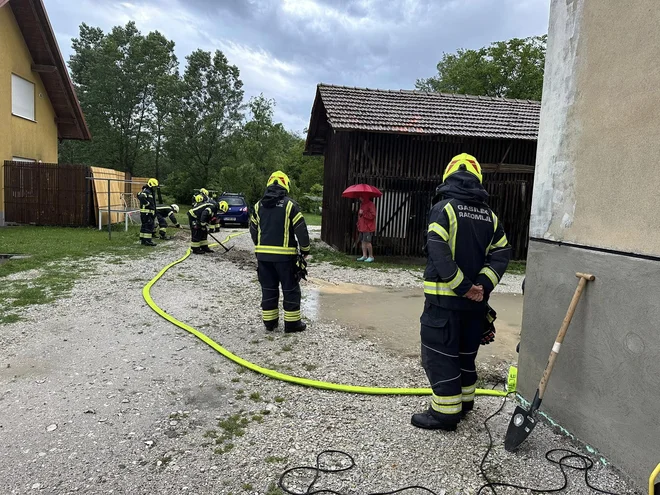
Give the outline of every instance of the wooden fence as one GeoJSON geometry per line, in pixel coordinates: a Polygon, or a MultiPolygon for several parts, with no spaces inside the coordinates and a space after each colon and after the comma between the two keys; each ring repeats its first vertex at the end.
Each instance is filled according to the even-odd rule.
{"type": "Polygon", "coordinates": [[[9,223],[74,226],[89,225],[90,217],[91,184],[86,178],[89,174],[89,167],[82,165],[71,165],[10,161],[4,161],[5,221],[9,223]]]}

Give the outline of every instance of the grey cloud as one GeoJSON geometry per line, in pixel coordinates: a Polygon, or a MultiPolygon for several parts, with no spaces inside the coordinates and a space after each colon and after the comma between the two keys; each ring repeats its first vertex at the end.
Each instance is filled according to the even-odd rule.
{"type": "MultiPolygon", "coordinates": [[[[432,76],[443,52],[452,52],[459,48],[476,48],[497,40],[543,34],[547,30],[548,0],[313,0],[321,9],[330,9],[334,15],[317,15],[311,18],[303,18],[286,10],[282,0],[128,0],[137,5],[158,5],[165,9],[175,3],[195,19],[200,39],[211,47],[215,40],[231,41],[258,51],[263,50],[279,60],[300,68],[290,81],[294,87],[291,92],[277,95],[276,117],[280,115],[286,125],[294,125],[300,130],[300,122],[308,120],[316,83],[321,82],[392,89],[413,88],[416,78],[432,76]]],[[[246,95],[262,92],[269,96],[268,80],[246,82],[246,95]]],[[[179,50],[192,50],[196,41],[172,36],[179,50]]],[[[50,15],[57,31],[71,32],[69,19],[55,19],[50,15]]],[[[67,0],[46,0],[50,13],[52,4],[64,4],[67,0]]],[[[80,21],[86,20],[87,13],[79,8],[80,21]]],[[[241,68],[240,61],[229,59],[241,68]]]]}

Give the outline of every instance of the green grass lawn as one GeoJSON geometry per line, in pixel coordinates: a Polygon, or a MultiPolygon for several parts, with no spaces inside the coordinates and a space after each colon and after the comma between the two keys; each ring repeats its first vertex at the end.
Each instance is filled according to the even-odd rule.
{"type": "MultiPolygon", "coordinates": [[[[150,252],[148,247],[139,246],[139,225],[130,225],[126,233],[123,224],[114,225],[109,240],[107,229],[50,227],[25,226],[0,228],[0,254],[18,254],[30,256],[24,259],[9,260],[0,263],[0,323],[8,323],[20,319],[14,311],[18,308],[35,304],[47,304],[68,293],[77,279],[93,270],[79,261],[98,255],[107,255],[107,262],[122,265],[127,257],[141,256],[150,252]],[[36,273],[28,270],[39,270],[36,273]]],[[[185,209],[182,209],[184,216],[177,219],[181,221],[185,218],[185,209]]]]}
{"type": "Polygon", "coordinates": [[[322,216],[318,214],[308,213],[304,213],[304,217],[307,224],[307,225],[314,226],[320,226],[321,224],[322,216]]]}

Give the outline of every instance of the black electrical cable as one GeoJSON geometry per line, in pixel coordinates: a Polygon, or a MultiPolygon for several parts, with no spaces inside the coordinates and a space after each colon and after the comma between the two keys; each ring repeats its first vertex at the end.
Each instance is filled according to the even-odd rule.
{"type": "MultiPolygon", "coordinates": [[[[348,453],[337,450],[326,450],[319,453],[316,457],[316,466],[301,466],[293,467],[284,471],[279,480],[278,485],[283,492],[289,495],[346,495],[341,492],[330,489],[313,489],[322,473],[338,473],[348,471],[356,467],[355,459],[348,453]],[[315,473],[313,479],[304,491],[300,492],[292,490],[285,481],[290,474],[302,471],[311,471],[315,473]],[[322,457],[328,455],[336,455],[343,456],[349,461],[349,465],[345,467],[327,468],[321,466],[322,457]]],[[[590,483],[588,474],[595,464],[588,456],[566,449],[553,449],[546,452],[545,456],[548,461],[559,466],[564,482],[562,486],[557,488],[542,489],[502,482],[492,482],[488,477],[484,467],[487,458],[493,449],[494,443],[488,422],[502,411],[506,403],[507,396],[500,407],[483,422],[489,438],[489,445],[482,459],[480,466],[480,471],[487,483],[481,486],[475,494],[480,495],[484,490],[489,489],[496,495],[495,487],[511,488],[530,491],[534,493],[559,493],[568,487],[568,477],[566,468],[584,471],[585,485],[594,491],[608,495],[620,495],[616,493],[597,488],[590,483]],[[581,461],[583,465],[577,466],[566,461],[577,460],[581,461]],[[565,453],[559,459],[553,458],[555,453],[565,453]]],[[[413,485],[391,491],[369,493],[364,495],[393,495],[412,490],[421,490],[431,495],[440,495],[436,492],[423,486],[413,485]]]]}

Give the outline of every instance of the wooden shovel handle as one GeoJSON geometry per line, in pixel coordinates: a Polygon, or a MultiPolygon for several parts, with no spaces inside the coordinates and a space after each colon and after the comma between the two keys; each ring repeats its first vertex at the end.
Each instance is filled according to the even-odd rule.
{"type": "Polygon", "coordinates": [[[576,273],[576,276],[580,279],[556,339],[554,344],[541,380],[539,386],[539,398],[542,399],[559,352],[560,348],[573,316],[587,281],[593,281],[596,277],[590,274],[576,273]]]}

